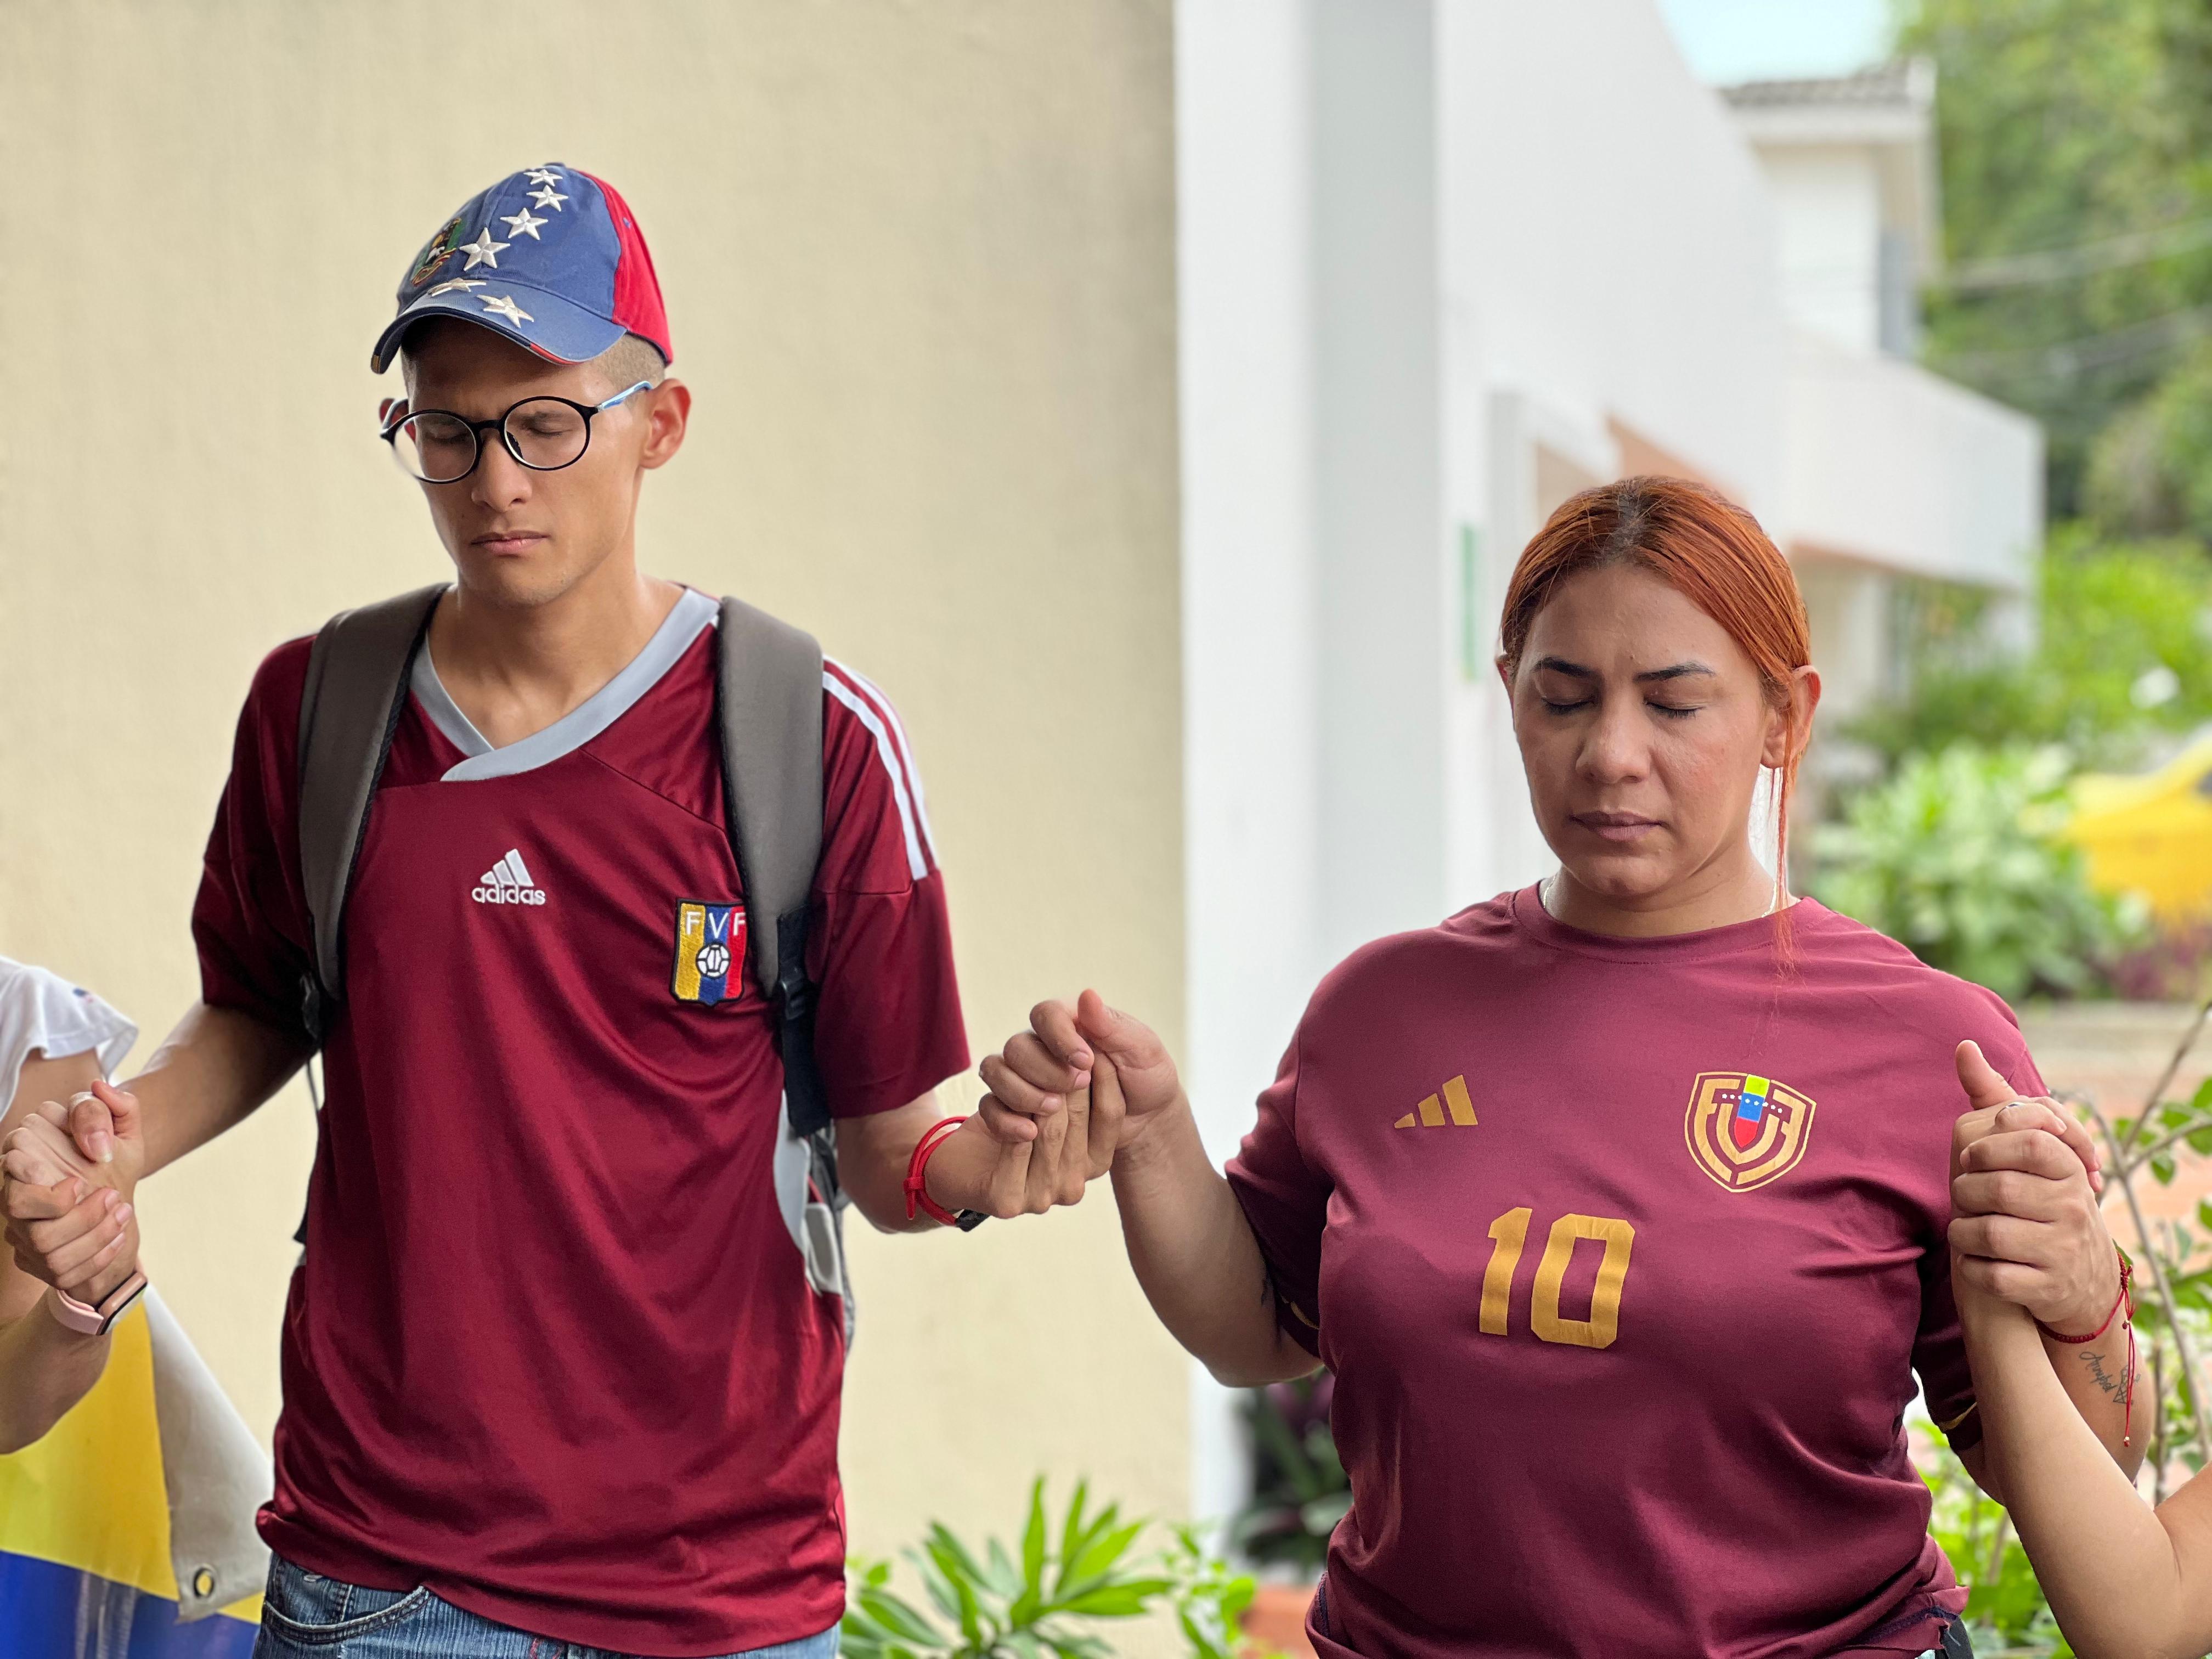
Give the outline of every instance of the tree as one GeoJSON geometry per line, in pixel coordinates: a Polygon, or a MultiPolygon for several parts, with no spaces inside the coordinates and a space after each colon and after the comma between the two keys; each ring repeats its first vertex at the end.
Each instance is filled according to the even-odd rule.
{"type": "MultiPolygon", "coordinates": [[[[2084,507],[2091,457],[2103,434],[2125,413],[2158,429],[2136,434],[2134,452],[2169,467],[2174,450],[2203,458],[2160,422],[2193,411],[2191,398],[2157,404],[2154,393],[2200,337],[2212,334],[2212,0],[1901,0],[1899,50],[1933,57],[1938,67],[1937,113],[1948,273],[1929,292],[1926,356],[1932,367],[2036,415],[2049,434],[2053,515],[2070,518],[2084,507]],[[2016,256],[2070,250],[2065,258],[2022,262],[2016,256]]],[[[2148,499],[2180,500],[2188,490],[2161,477],[2148,499]]],[[[2102,469],[2116,479],[2126,471],[2117,454],[2102,469]]],[[[2170,514],[2163,529],[2192,521],[2170,514]]]]}

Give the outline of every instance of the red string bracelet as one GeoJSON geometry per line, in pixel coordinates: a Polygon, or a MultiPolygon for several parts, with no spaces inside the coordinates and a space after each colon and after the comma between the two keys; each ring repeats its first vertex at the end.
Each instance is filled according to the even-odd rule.
{"type": "Polygon", "coordinates": [[[925,1176],[927,1162],[941,1145],[969,1119],[964,1115],[941,1119],[923,1133],[913,1151],[904,1183],[907,1220],[913,1221],[918,1210],[942,1225],[955,1226],[961,1224],[961,1217],[936,1202],[927,1191],[925,1176]]]}
{"type": "Polygon", "coordinates": [[[2131,1413],[2137,1355],[2132,1321],[2133,1310],[2131,1295],[2132,1265],[2124,1250],[2117,1246],[2121,1268],[2119,1291],[2112,1308],[2095,1331],[2081,1336],[2067,1336],[2037,1320],[2038,1328],[2048,1340],[2069,1346],[2082,1345],[2100,1339],[2124,1309],[2127,1340],[2127,1366],[2124,1397],[2124,1447],[2131,1445],[2131,1413]]]}

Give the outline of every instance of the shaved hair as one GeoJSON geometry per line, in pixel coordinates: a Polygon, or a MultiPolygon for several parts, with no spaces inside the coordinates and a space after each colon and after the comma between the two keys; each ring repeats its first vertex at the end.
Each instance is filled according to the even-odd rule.
{"type": "Polygon", "coordinates": [[[659,349],[641,336],[627,332],[593,362],[605,375],[617,393],[642,380],[655,386],[663,380],[667,366],[659,349]]]}
{"type": "MultiPolygon", "coordinates": [[[[641,381],[657,386],[666,374],[667,362],[656,346],[639,335],[626,332],[615,344],[590,362],[609,381],[610,394],[617,393],[641,381]]],[[[429,330],[449,326],[477,326],[463,319],[443,317],[428,319],[410,329],[402,340],[399,349],[404,376],[411,396],[415,376],[414,345],[429,330]]]]}

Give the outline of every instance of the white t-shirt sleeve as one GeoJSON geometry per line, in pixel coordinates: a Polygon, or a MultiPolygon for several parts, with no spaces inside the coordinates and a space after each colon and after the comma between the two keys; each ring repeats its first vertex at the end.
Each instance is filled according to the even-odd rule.
{"type": "Polygon", "coordinates": [[[0,957],[0,1113],[12,1101],[22,1066],[34,1054],[55,1057],[95,1052],[104,1073],[112,1073],[134,1046],[138,1034],[137,1025],[94,994],[73,986],[50,971],[0,957]]]}

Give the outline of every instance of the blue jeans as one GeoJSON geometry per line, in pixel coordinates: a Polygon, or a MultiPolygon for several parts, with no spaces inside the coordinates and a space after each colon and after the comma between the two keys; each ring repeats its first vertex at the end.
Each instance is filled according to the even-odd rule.
{"type": "MultiPolygon", "coordinates": [[[[263,1618],[253,1659],[630,1659],[623,1656],[514,1630],[456,1607],[422,1587],[405,1592],[367,1589],[317,1575],[272,1553],[263,1618]]],[[[836,1625],[815,1636],[732,1656],[726,1659],[836,1659],[839,1632],[836,1625]]]]}

